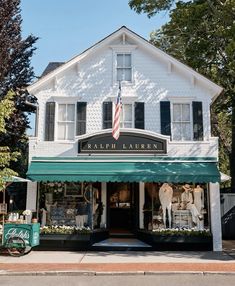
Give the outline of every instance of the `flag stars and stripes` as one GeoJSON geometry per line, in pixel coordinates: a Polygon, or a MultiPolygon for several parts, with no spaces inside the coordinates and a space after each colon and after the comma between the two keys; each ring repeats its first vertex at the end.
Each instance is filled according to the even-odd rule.
{"type": "Polygon", "coordinates": [[[120,120],[122,107],[121,92],[121,81],[119,81],[119,89],[116,103],[115,110],[113,125],[112,131],[112,135],[115,140],[119,140],[118,139],[120,135],[120,120]]]}

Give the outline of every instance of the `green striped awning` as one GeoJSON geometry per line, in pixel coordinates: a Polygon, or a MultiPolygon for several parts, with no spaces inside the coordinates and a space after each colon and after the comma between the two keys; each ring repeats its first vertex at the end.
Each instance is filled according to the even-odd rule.
{"type": "Polygon", "coordinates": [[[220,182],[220,174],[216,162],[208,160],[197,160],[193,161],[187,160],[182,161],[170,160],[168,157],[168,160],[144,159],[137,158],[129,160],[126,158],[111,159],[107,157],[102,159],[91,157],[84,158],[62,158],[33,158],[28,170],[27,177],[34,181],[41,181],[45,182],[50,181],[69,181],[104,182],[164,182],[181,183],[188,182],[197,183],[220,182]]]}

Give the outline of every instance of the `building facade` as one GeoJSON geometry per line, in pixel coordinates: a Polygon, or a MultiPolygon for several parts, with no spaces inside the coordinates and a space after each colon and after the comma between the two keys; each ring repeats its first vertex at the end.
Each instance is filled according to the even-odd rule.
{"type": "Polygon", "coordinates": [[[88,226],[92,229],[105,229],[111,232],[137,232],[143,230],[154,233],[165,229],[207,231],[211,233],[213,241],[213,250],[221,251],[220,198],[219,194],[218,147],[218,138],[211,137],[210,106],[222,91],[222,88],[160,50],[126,27],[122,27],[76,57],[65,63],[51,65],[41,78],[29,87],[28,91],[38,98],[37,127],[36,136],[29,139],[29,164],[28,177],[33,181],[28,184],[27,199],[27,208],[37,212],[44,210],[45,214],[42,220],[42,225],[66,225],[84,227],[88,226]],[[120,123],[120,137],[116,141],[112,136],[112,126],[118,92],[121,92],[122,104],[120,123]]]}

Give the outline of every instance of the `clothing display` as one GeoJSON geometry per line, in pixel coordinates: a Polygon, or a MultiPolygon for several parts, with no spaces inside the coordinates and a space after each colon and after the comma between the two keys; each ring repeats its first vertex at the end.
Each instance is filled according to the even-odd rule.
{"type": "Polygon", "coordinates": [[[173,190],[171,186],[167,183],[165,183],[160,187],[159,192],[159,199],[162,207],[163,215],[163,221],[165,228],[166,226],[166,209],[168,213],[169,228],[171,228],[171,210],[173,194],[173,190]]]}
{"type": "Polygon", "coordinates": [[[200,185],[197,185],[195,189],[194,187],[193,193],[194,199],[194,203],[199,213],[201,213],[201,212],[204,207],[204,192],[203,188],[200,187],[200,185]]]}
{"type": "Polygon", "coordinates": [[[181,195],[181,201],[186,207],[186,209],[190,210],[192,217],[193,222],[197,225],[198,223],[198,219],[201,219],[200,213],[193,202],[193,195],[192,195],[190,186],[187,184],[186,183],[183,187],[184,191],[181,195]]]}

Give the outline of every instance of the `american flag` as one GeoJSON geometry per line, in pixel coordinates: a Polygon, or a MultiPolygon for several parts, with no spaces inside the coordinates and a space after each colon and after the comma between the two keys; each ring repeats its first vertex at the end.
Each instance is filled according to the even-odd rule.
{"type": "Polygon", "coordinates": [[[114,120],[113,125],[112,131],[112,135],[115,140],[118,140],[120,133],[120,118],[122,106],[121,95],[121,81],[119,81],[119,89],[117,99],[115,110],[114,120]]]}

